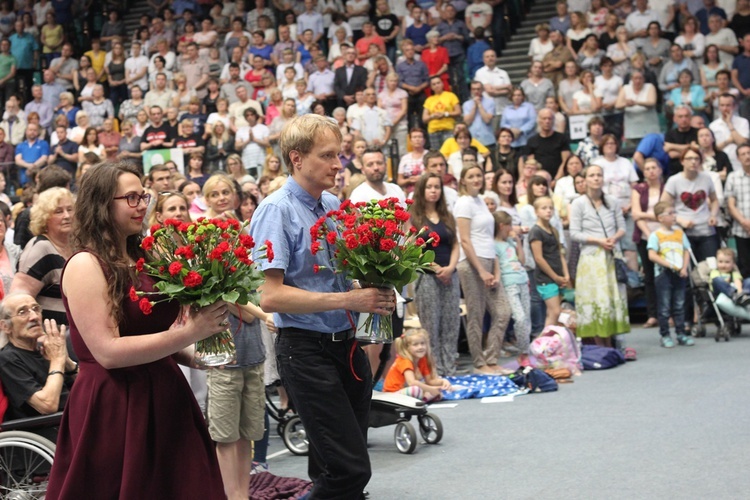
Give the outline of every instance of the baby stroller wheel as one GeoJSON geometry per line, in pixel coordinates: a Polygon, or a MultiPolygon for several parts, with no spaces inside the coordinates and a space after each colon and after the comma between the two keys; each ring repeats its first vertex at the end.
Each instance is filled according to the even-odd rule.
{"type": "Polygon", "coordinates": [[[740,320],[736,318],[733,322],[731,336],[738,336],[741,334],[742,324],[740,320]]]}
{"type": "Polygon", "coordinates": [[[691,335],[696,338],[701,337],[705,337],[706,335],[706,330],[705,326],[701,323],[696,323],[691,329],[691,335]]]}
{"type": "Polygon", "coordinates": [[[442,423],[438,417],[427,412],[425,415],[418,417],[420,434],[427,444],[437,444],[442,439],[443,431],[442,423]]]}
{"type": "Polygon", "coordinates": [[[394,433],[394,439],[398,451],[404,454],[410,454],[415,451],[417,444],[417,435],[415,430],[411,423],[406,421],[402,421],[397,424],[394,433]]]}
{"type": "Polygon", "coordinates": [[[723,338],[725,341],[729,341],[730,334],[731,328],[732,327],[727,324],[725,324],[725,325],[717,329],[715,336],[715,341],[718,342],[723,338]]]}
{"type": "Polygon", "coordinates": [[[283,424],[283,430],[281,433],[285,446],[295,455],[304,456],[308,454],[309,450],[309,442],[303,425],[299,417],[295,415],[283,424]]]}

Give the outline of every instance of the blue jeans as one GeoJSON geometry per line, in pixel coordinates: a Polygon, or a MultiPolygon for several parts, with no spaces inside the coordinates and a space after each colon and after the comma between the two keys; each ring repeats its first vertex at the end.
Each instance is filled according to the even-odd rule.
{"type": "Polygon", "coordinates": [[[677,335],[683,335],[685,322],[685,295],[686,279],[679,276],[677,272],[667,270],[663,270],[655,279],[655,286],[657,294],[657,308],[658,314],[659,332],[662,337],[669,336],[669,318],[672,317],[674,321],[675,331],[677,335]]]}
{"type": "MultiPolygon", "coordinates": [[[[731,299],[737,291],[732,283],[728,282],[721,278],[717,277],[712,280],[712,284],[713,292],[715,297],[722,293],[731,299]]],[[[742,293],[746,294],[750,294],[750,278],[748,278],[743,280],[743,288],[742,293]]]]}

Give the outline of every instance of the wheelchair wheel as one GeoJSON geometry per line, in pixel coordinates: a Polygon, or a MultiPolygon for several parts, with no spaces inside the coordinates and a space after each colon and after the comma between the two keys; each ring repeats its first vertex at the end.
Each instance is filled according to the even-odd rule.
{"type": "Polygon", "coordinates": [[[0,498],[12,500],[43,499],[45,496],[49,474],[53,461],[55,450],[55,444],[39,435],[23,431],[8,431],[0,434],[0,498]]]}
{"type": "Polygon", "coordinates": [[[417,444],[417,435],[412,423],[405,421],[397,423],[394,433],[394,440],[398,451],[404,454],[410,454],[415,451],[417,444]]]}
{"type": "Polygon", "coordinates": [[[443,433],[442,421],[436,416],[426,412],[426,414],[418,417],[420,434],[427,444],[437,444],[442,439],[443,433]]]}
{"type": "Polygon", "coordinates": [[[294,455],[304,456],[309,453],[309,442],[303,425],[299,417],[295,415],[283,424],[283,428],[281,434],[285,445],[294,455]]]}

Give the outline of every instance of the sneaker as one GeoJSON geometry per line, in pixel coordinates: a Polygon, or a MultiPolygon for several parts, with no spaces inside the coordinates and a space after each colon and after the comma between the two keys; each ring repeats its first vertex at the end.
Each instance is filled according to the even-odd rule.
{"type": "Polygon", "coordinates": [[[678,344],[682,346],[693,346],[695,343],[692,337],[685,335],[681,335],[677,337],[678,344]]]}
{"type": "Polygon", "coordinates": [[[745,308],[749,306],[750,304],[750,295],[746,294],[740,294],[738,298],[735,303],[741,307],[745,308]]]}
{"type": "Polygon", "coordinates": [[[254,475],[269,472],[269,466],[267,462],[257,462],[253,461],[251,470],[250,475],[254,475]]]}
{"type": "Polygon", "coordinates": [[[671,337],[671,336],[662,336],[660,342],[662,347],[668,348],[672,348],[676,345],[671,337]]]}

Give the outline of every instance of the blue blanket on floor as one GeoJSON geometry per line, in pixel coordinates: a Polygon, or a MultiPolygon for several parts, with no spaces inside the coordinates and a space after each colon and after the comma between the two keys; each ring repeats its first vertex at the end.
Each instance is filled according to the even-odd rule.
{"type": "Polygon", "coordinates": [[[467,375],[465,376],[456,376],[444,377],[455,387],[453,392],[442,391],[443,400],[457,400],[498,396],[503,396],[511,394],[525,394],[511,379],[505,376],[481,375],[467,375]]]}

